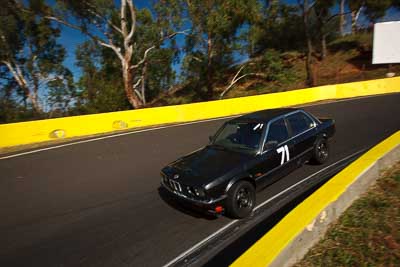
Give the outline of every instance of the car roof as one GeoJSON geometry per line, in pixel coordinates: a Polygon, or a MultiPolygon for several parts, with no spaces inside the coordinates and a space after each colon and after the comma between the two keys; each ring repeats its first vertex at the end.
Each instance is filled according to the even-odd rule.
{"type": "Polygon", "coordinates": [[[271,120],[279,116],[287,114],[295,111],[299,111],[302,109],[294,108],[279,108],[277,109],[273,109],[263,110],[247,114],[236,118],[229,121],[230,122],[235,122],[233,123],[240,122],[262,122],[266,123],[271,120]]]}

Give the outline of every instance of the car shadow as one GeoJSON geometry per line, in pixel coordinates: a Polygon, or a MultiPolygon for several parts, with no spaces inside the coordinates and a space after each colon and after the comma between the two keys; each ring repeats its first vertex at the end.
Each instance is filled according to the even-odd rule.
{"type": "Polygon", "coordinates": [[[198,218],[202,218],[208,220],[214,220],[218,219],[218,216],[211,214],[206,213],[196,209],[185,203],[179,199],[175,197],[168,191],[164,188],[160,186],[158,189],[158,193],[161,199],[167,204],[171,207],[183,213],[192,217],[198,218]]]}

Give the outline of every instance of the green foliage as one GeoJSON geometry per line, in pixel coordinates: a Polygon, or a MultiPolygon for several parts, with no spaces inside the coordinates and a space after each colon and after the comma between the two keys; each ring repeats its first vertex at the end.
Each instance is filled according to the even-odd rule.
{"type": "MultiPolygon", "coordinates": [[[[2,37],[0,41],[0,71],[3,75],[0,77],[2,86],[0,90],[8,90],[8,92],[3,92],[3,102],[8,110],[12,107],[19,111],[16,113],[26,112],[28,117],[39,118],[45,117],[45,112],[46,106],[50,103],[56,105],[61,98],[54,98],[48,99],[44,97],[47,93],[53,94],[52,92],[65,90],[67,84],[70,92],[74,90],[72,75],[63,65],[65,57],[65,49],[56,41],[60,34],[60,29],[51,24],[51,22],[34,14],[32,10],[23,10],[20,6],[16,6],[14,1],[7,1],[1,10],[0,23],[0,34],[2,37]]],[[[9,117],[5,116],[5,123],[8,119],[13,120],[22,116],[13,116],[9,117]]],[[[35,7],[39,6],[40,2],[33,1],[28,3],[35,7]]]]}
{"type": "Polygon", "coordinates": [[[372,51],[372,34],[368,33],[356,33],[358,34],[348,35],[338,38],[329,43],[329,47],[333,52],[344,51],[354,50],[365,51],[372,51]]]}
{"type": "Polygon", "coordinates": [[[267,75],[267,80],[272,81],[277,81],[281,83],[287,83],[291,82],[295,78],[291,69],[290,64],[285,64],[285,63],[280,52],[275,50],[270,49],[265,52],[262,59],[261,65],[266,73],[267,75]]]}
{"type": "Polygon", "coordinates": [[[357,12],[362,6],[364,8],[363,13],[373,22],[374,22],[385,15],[388,8],[392,5],[396,6],[396,1],[398,0],[352,0],[347,2],[351,11],[357,12]]]}
{"type": "Polygon", "coordinates": [[[255,55],[267,49],[273,49],[281,51],[303,50],[305,47],[304,34],[304,28],[302,18],[299,13],[298,7],[279,3],[279,1],[271,1],[269,5],[263,9],[261,18],[252,23],[248,36],[248,51],[250,55],[255,55]]]}
{"type": "Polygon", "coordinates": [[[238,30],[243,25],[253,20],[258,15],[258,11],[260,7],[259,2],[254,0],[250,1],[239,0],[231,1],[223,1],[213,0],[203,1],[197,0],[195,1],[190,1],[187,7],[187,15],[192,24],[191,34],[186,38],[186,53],[183,65],[183,74],[186,79],[192,81],[192,85],[195,90],[206,98],[211,98],[213,93],[213,87],[215,83],[223,78],[224,71],[228,69],[233,63],[233,54],[237,47],[237,42],[239,38],[238,30]],[[207,94],[204,93],[204,88],[207,88],[207,94]]]}
{"type": "MultiPolygon", "coordinates": [[[[129,109],[129,104],[124,97],[124,87],[120,78],[122,74],[119,60],[111,50],[100,46],[91,40],[86,42],[78,47],[76,51],[77,66],[81,68],[83,74],[78,85],[80,89],[79,101],[80,109],[85,110],[85,113],[96,112],[105,112],[129,109]]],[[[172,63],[176,57],[175,49],[172,47],[161,47],[158,21],[154,19],[152,14],[149,9],[145,8],[137,11],[137,18],[136,33],[133,40],[134,44],[141,44],[134,46],[133,56],[132,60],[135,64],[141,60],[146,49],[154,45],[158,46],[151,51],[145,64],[146,68],[145,85],[145,94],[147,101],[150,101],[160,93],[169,87],[174,81],[175,77],[175,73],[172,67],[172,63]]],[[[135,83],[140,79],[144,79],[140,76],[141,69],[137,69],[135,83]]],[[[114,35],[115,43],[123,43],[119,35],[114,35]]],[[[173,47],[173,41],[169,44],[173,47]]]]}
{"type": "Polygon", "coordinates": [[[87,41],[77,47],[76,53],[77,65],[82,71],[82,75],[77,84],[78,89],[77,100],[75,107],[72,112],[78,114],[87,114],[105,112],[117,111],[129,109],[129,104],[124,93],[122,81],[118,78],[121,76],[119,64],[113,53],[108,50],[97,45],[91,41],[87,41]]]}
{"type": "MultiPolygon", "coordinates": [[[[293,70],[293,66],[288,59],[293,57],[288,53],[283,54],[277,50],[271,49],[267,49],[262,55],[256,58],[249,63],[244,69],[244,73],[255,74],[260,78],[262,77],[266,82],[283,85],[293,82],[297,78],[293,70]]],[[[265,85],[260,85],[260,89],[266,86],[265,85]]]]}
{"type": "Polygon", "coordinates": [[[392,0],[366,0],[365,3],[365,7],[366,7],[364,12],[367,17],[373,22],[377,21],[376,20],[385,16],[387,9],[391,6],[392,2],[392,0]]]}
{"type": "Polygon", "coordinates": [[[73,103],[76,99],[77,95],[76,87],[73,80],[73,75],[69,70],[65,69],[63,73],[59,76],[52,80],[48,84],[48,92],[47,101],[50,108],[50,112],[49,117],[55,117],[57,112],[58,116],[68,116],[69,114],[70,108],[73,103]]]}

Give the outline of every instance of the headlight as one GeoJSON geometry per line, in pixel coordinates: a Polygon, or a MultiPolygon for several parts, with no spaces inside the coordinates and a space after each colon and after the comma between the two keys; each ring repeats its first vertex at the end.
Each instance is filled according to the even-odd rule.
{"type": "Polygon", "coordinates": [[[189,194],[194,195],[195,193],[194,194],[194,189],[192,188],[193,187],[187,186],[187,190],[189,194]]]}
{"type": "Polygon", "coordinates": [[[196,196],[200,197],[204,197],[205,195],[205,193],[203,189],[201,188],[194,188],[194,192],[196,196]]]}

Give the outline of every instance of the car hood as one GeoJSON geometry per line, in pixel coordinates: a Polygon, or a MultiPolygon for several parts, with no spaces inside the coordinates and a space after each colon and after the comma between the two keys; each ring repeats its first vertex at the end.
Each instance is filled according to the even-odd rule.
{"type": "Polygon", "coordinates": [[[251,155],[214,147],[210,146],[207,146],[186,156],[181,158],[167,166],[163,171],[168,177],[172,178],[177,175],[180,176],[176,179],[184,184],[198,186],[207,184],[210,182],[236,168],[243,168],[245,163],[252,159],[251,155]]]}

